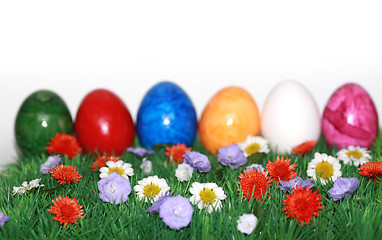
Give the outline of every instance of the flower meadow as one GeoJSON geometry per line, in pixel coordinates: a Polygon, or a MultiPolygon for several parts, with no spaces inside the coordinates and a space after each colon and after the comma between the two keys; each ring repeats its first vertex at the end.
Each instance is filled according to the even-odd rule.
{"type": "Polygon", "coordinates": [[[243,239],[247,238],[268,239],[382,239],[382,217],[382,180],[382,137],[378,138],[370,151],[354,147],[347,149],[328,148],[322,137],[312,150],[299,151],[294,154],[276,154],[268,150],[264,139],[246,140],[247,146],[240,144],[223,147],[216,155],[208,154],[198,138],[190,148],[178,145],[156,146],[153,151],[142,149],[137,141],[120,156],[86,155],[65,137],[67,144],[76,148],[62,147],[59,143],[47,144],[52,154],[32,157],[19,157],[19,164],[9,165],[0,177],[0,239],[178,239],[243,239]]]}

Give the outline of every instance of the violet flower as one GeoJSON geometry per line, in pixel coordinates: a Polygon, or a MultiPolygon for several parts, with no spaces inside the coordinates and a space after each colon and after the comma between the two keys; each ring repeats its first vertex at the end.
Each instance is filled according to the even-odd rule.
{"type": "Polygon", "coordinates": [[[303,188],[301,189],[306,189],[308,185],[309,185],[311,189],[314,185],[311,179],[308,179],[304,180],[300,177],[296,177],[288,181],[279,180],[280,185],[277,187],[279,188],[283,191],[288,193],[293,192],[293,189],[298,185],[299,185],[303,188]]]}
{"type": "Polygon", "coordinates": [[[167,226],[172,229],[178,230],[184,227],[188,226],[191,221],[194,210],[190,203],[188,199],[179,195],[167,198],[160,207],[159,215],[167,226]]]}
{"type": "Polygon", "coordinates": [[[249,166],[246,168],[246,172],[247,171],[249,172],[250,170],[255,171],[259,170],[257,169],[260,168],[260,171],[263,171],[261,172],[265,171],[265,170],[262,165],[258,164],[253,164],[249,166]]]}
{"type": "Polygon", "coordinates": [[[102,179],[98,181],[98,188],[100,192],[99,195],[100,199],[104,202],[109,202],[113,204],[118,205],[121,203],[121,198],[123,202],[126,202],[129,194],[131,193],[131,187],[130,182],[129,180],[124,178],[119,174],[115,172],[111,172],[106,178],[102,178],[102,179]]]}
{"type": "Polygon", "coordinates": [[[152,214],[155,213],[159,213],[161,205],[170,197],[173,195],[173,194],[167,191],[164,195],[160,196],[157,201],[153,202],[152,206],[146,210],[146,213],[152,214]]]}
{"type": "Polygon", "coordinates": [[[242,151],[237,144],[234,143],[230,145],[223,147],[218,150],[218,154],[217,157],[218,162],[225,166],[229,166],[233,169],[235,169],[247,163],[247,159],[242,151]]]}
{"type": "Polygon", "coordinates": [[[0,209],[0,226],[4,226],[5,222],[8,222],[9,220],[9,216],[6,216],[0,209]]]}
{"type": "Polygon", "coordinates": [[[59,164],[63,162],[62,161],[60,155],[56,155],[52,156],[49,156],[45,162],[45,163],[41,165],[40,170],[40,171],[42,174],[46,174],[50,173],[47,171],[53,169],[59,164]]]}
{"type": "Polygon", "coordinates": [[[139,157],[144,157],[148,155],[154,154],[154,151],[152,150],[148,150],[144,148],[140,147],[132,148],[134,147],[129,147],[127,150],[127,152],[130,152],[134,154],[139,157]]]}
{"type": "Polygon", "coordinates": [[[211,171],[211,164],[207,156],[198,152],[192,151],[186,151],[186,154],[183,155],[184,159],[184,161],[183,162],[188,164],[192,167],[197,169],[198,172],[202,173],[211,171]]]}
{"type": "Polygon", "coordinates": [[[345,178],[339,177],[336,181],[333,186],[329,191],[328,189],[329,196],[335,201],[336,201],[343,198],[348,197],[356,190],[359,184],[359,180],[355,177],[349,178],[345,178]]]}

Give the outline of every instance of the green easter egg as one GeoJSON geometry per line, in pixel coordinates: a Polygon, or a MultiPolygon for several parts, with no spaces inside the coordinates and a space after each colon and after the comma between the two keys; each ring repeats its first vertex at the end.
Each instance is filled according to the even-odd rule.
{"type": "Polygon", "coordinates": [[[24,155],[39,155],[46,152],[45,148],[57,132],[63,133],[72,134],[73,130],[73,124],[71,115],[64,101],[54,92],[46,90],[40,90],[33,93],[24,100],[17,114],[15,124],[15,136],[16,142],[19,148],[24,155]]]}

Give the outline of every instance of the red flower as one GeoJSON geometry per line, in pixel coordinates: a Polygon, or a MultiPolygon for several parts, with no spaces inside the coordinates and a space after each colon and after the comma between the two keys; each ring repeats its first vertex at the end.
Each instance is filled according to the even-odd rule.
{"type": "Polygon", "coordinates": [[[178,164],[183,163],[183,155],[186,154],[186,151],[191,151],[191,148],[187,148],[185,144],[181,144],[179,143],[176,145],[172,145],[174,146],[168,147],[166,145],[166,150],[167,152],[165,154],[168,158],[169,163],[172,160],[176,163],[178,164]]]}
{"type": "Polygon", "coordinates": [[[238,190],[238,195],[243,195],[243,198],[248,198],[248,202],[252,196],[256,199],[262,201],[264,196],[267,191],[268,186],[272,185],[269,183],[273,180],[270,180],[267,172],[263,172],[258,169],[254,170],[250,169],[250,171],[248,171],[244,170],[244,175],[240,173],[239,177],[241,180],[237,182],[240,186],[238,190]]]}
{"type": "Polygon", "coordinates": [[[313,192],[309,189],[308,185],[306,189],[302,189],[302,186],[298,185],[296,187],[290,195],[286,195],[287,199],[282,200],[282,204],[286,206],[280,211],[284,211],[287,215],[286,218],[294,218],[298,219],[298,222],[304,224],[309,224],[311,219],[313,215],[315,216],[319,216],[318,210],[323,208],[319,205],[323,203],[318,200],[321,200],[321,195],[316,193],[319,191],[317,190],[313,192]]]}
{"type": "Polygon", "coordinates": [[[69,165],[64,165],[60,164],[62,165],[58,165],[53,169],[49,170],[49,172],[53,178],[58,179],[58,181],[57,182],[61,184],[66,184],[71,182],[75,183],[79,181],[79,179],[83,177],[82,175],[80,176],[77,171],[77,167],[73,167],[69,165]]]}
{"type": "Polygon", "coordinates": [[[94,162],[92,162],[91,169],[92,167],[93,171],[99,171],[100,168],[105,167],[106,162],[110,161],[117,162],[119,159],[119,157],[111,156],[101,156],[94,162]]]}
{"type": "Polygon", "coordinates": [[[63,154],[67,156],[71,159],[77,154],[82,152],[82,149],[79,144],[77,140],[71,135],[63,133],[56,133],[55,137],[50,139],[52,139],[52,141],[47,144],[50,145],[46,147],[46,150],[50,153],[58,153],[63,154]]]}
{"type": "Polygon", "coordinates": [[[291,159],[286,158],[285,161],[283,155],[281,159],[280,159],[278,155],[276,160],[272,162],[268,161],[268,163],[266,166],[267,171],[268,171],[271,178],[273,180],[278,184],[279,180],[288,181],[296,176],[299,173],[292,171],[296,168],[296,164],[294,164],[290,165],[290,163],[291,159]]]}
{"type": "Polygon", "coordinates": [[[356,168],[361,171],[358,173],[364,176],[371,177],[376,183],[376,178],[382,176],[382,162],[376,161],[373,161],[369,162],[362,164],[360,168],[356,168]]]}
{"type": "Polygon", "coordinates": [[[53,219],[60,222],[60,224],[66,223],[65,224],[65,228],[69,223],[73,223],[76,224],[77,217],[78,218],[85,218],[84,216],[80,216],[84,214],[83,206],[78,205],[77,200],[76,198],[71,199],[66,196],[64,199],[60,194],[59,197],[55,199],[57,200],[52,199],[54,206],[51,206],[51,208],[46,210],[50,213],[56,215],[53,219]]]}
{"type": "Polygon", "coordinates": [[[301,144],[297,146],[293,147],[292,152],[290,153],[295,154],[304,155],[308,152],[312,150],[316,144],[316,141],[314,140],[310,141],[303,142],[302,144],[301,144]]]}

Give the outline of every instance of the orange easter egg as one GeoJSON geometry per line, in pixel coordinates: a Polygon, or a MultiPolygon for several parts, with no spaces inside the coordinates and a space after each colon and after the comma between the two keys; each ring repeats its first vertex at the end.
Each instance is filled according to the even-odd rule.
{"type": "Polygon", "coordinates": [[[239,87],[226,87],[214,95],[205,108],[202,114],[199,124],[199,133],[202,143],[209,152],[214,153],[220,148],[235,143],[239,143],[244,141],[248,135],[258,136],[260,125],[260,120],[258,108],[252,96],[245,90],[239,87]]]}

